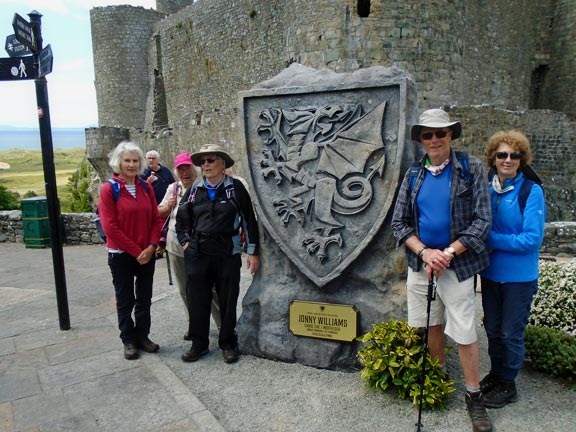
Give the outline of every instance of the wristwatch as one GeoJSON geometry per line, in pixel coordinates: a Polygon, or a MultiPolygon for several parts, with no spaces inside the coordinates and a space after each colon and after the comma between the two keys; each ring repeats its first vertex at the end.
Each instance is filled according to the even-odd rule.
{"type": "Polygon", "coordinates": [[[446,248],[445,247],[444,251],[449,253],[450,254],[454,257],[456,256],[456,252],[454,248],[450,246],[446,248]]]}

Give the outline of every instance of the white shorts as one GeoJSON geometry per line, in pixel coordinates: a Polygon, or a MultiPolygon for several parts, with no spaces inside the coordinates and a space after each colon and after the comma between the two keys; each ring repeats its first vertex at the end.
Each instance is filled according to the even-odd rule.
{"type": "MultiPolygon", "coordinates": [[[[474,278],[472,277],[460,283],[454,271],[447,268],[437,280],[436,298],[431,302],[430,321],[430,326],[440,325],[445,323],[444,332],[458,344],[467,345],[477,341],[475,321],[475,303],[474,278]]],[[[408,267],[407,289],[408,324],[413,327],[426,327],[428,279],[424,267],[417,273],[408,267]]]]}

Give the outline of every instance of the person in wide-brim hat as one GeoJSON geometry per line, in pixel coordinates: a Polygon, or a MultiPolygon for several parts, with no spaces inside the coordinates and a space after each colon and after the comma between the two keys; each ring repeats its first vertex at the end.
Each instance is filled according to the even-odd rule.
{"type": "Polygon", "coordinates": [[[452,140],[458,139],[461,136],[462,128],[460,121],[450,121],[448,113],[441,109],[430,109],[423,112],[420,117],[420,123],[416,124],[411,127],[411,140],[419,141],[422,128],[450,128],[452,131],[452,140]]]}
{"type": "Polygon", "coordinates": [[[191,159],[195,166],[200,166],[200,161],[203,155],[212,154],[216,155],[220,157],[224,160],[225,164],[225,168],[229,168],[233,166],[235,162],[231,156],[220,146],[215,144],[204,144],[198,152],[192,154],[191,159]]]}

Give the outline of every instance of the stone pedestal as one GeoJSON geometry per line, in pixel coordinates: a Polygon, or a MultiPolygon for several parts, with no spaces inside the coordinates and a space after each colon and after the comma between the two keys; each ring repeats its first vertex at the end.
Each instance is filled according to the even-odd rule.
{"type": "Polygon", "coordinates": [[[245,165],[250,168],[248,179],[261,228],[261,268],[243,300],[243,311],[238,324],[241,351],[245,353],[288,362],[296,362],[316,367],[350,369],[356,365],[357,343],[333,339],[325,334],[323,338],[298,336],[289,331],[289,305],[294,301],[353,305],[358,311],[358,334],[368,331],[372,325],[394,317],[405,317],[405,263],[403,250],[397,249],[389,226],[396,192],[405,172],[419,150],[418,145],[409,141],[408,128],[417,118],[417,104],[413,81],[409,75],[397,68],[376,67],[343,74],[293,65],[275,77],[241,94],[241,112],[246,149],[245,165]]]}

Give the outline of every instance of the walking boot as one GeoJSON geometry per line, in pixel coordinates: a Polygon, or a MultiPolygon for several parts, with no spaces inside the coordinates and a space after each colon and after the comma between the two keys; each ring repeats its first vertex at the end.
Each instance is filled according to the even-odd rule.
{"type": "Polygon", "coordinates": [[[518,401],[518,397],[515,382],[511,381],[501,381],[499,384],[486,394],[485,393],[484,398],[485,408],[503,408],[506,404],[516,402],[518,401]]]}
{"type": "Polygon", "coordinates": [[[125,359],[129,360],[133,360],[138,358],[139,355],[137,346],[135,344],[131,343],[126,343],[124,346],[124,355],[125,359]]]}
{"type": "Polygon", "coordinates": [[[155,353],[159,351],[159,345],[153,342],[147,337],[137,342],[138,347],[144,351],[150,353],[155,353]]]}
{"type": "Polygon", "coordinates": [[[473,432],[492,432],[492,423],[486,411],[484,404],[482,393],[480,392],[473,394],[466,392],[465,399],[466,407],[471,420],[473,428],[473,432]]]}
{"type": "Polygon", "coordinates": [[[485,395],[489,392],[495,387],[502,381],[500,377],[494,374],[490,373],[484,377],[480,382],[480,391],[485,395]]]}

